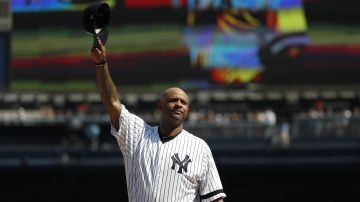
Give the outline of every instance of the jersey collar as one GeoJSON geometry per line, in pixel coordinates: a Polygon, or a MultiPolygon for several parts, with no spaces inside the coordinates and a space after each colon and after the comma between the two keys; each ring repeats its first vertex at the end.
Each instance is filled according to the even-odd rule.
{"type": "Polygon", "coordinates": [[[164,143],[168,142],[170,141],[177,137],[182,131],[182,130],[177,134],[173,136],[169,137],[168,137],[161,135],[160,127],[158,125],[158,133],[159,137],[163,144],[164,143]]]}

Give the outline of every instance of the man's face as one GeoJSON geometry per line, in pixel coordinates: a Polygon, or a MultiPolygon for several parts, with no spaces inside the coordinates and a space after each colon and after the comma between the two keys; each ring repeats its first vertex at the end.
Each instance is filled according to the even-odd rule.
{"type": "Polygon", "coordinates": [[[161,117],[162,121],[166,121],[167,122],[169,121],[175,124],[179,124],[183,122],[186,118],[188,114],[189,110],[189,101],[188,97],[185,92],[178,88],[171,88],[167,90],[166,90],[160,100],[160,104],[159,108],[161,112],[161,117]]]}

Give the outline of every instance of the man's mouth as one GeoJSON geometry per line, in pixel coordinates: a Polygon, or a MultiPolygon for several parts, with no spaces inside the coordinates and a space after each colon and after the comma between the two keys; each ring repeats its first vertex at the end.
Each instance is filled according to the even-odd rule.
{"type": "Polygon", "coordinates": [[[175,109],[170,111],[173,112],[171,113],[178,115],[182,115],[183,112],[180,110],[175,109]]]}

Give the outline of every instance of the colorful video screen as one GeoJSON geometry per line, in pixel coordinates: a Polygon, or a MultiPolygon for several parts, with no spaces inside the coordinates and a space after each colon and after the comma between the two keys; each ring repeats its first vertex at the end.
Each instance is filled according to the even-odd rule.
{"type": "MultiPolygon", "coordinates": [[[[92,2],[94,2],[94,0],[12,0],[12,9],[14,13],[40,12],[62,11],[77,11],[82,10],[86,7],[85,6],[92,2]]],[[[104,2],[108,3],[112,8],[115,4],[115,0],[105,0],[104,2]]]]}
{"type": "MultiPolygon", "coordinates": [[[[129,0],[116,3],[112,10],[108,41],[106,45],[110,69],[115,83],[123,88],[150,90],[176,85],[188,89],[235,89],[276,84],[285,85],[358,82],[357,76],[359,72],[360,44],[360,28],[351,24],[325,21],[328,16],[321,17],[317,10],[322,8],[328,11],[331,0],[325,4],[297,0],[291,1],[282,0],[226,1],[205,1],[201,0],[187,1],[152,1],[129,0]]],[[[74,16],[81,16],[81,9],[74,12],[40,12],[36,15],[29,13],[15,13],[15,28],[12,34],[11,79],[12,89],[19,90],[33,89],[54,90],[96,90],[94,67],[90,54],[93,38],[82,29],[81,20],[74,20],[74,16]],[[48,24],[28,29],[23,28],[40,18],[48,24]],[[53,26],[56,17],[61,24],[53,26]]],[[[339,11],[334,6],[333,11],[339,11]]]]}

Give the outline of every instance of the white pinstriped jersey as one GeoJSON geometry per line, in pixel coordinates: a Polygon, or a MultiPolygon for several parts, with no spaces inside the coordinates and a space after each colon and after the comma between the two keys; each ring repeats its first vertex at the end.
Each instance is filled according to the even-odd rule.
{"type": "Polygon", "coordinates": [[[160,202],[178,202],[182,201],[186,202],[193,201],[211,201],[221,197],[226,197],[220,179],[211,151],[206,142],[184,130],[174,138],[166,142],[161,140],[158,131],[159,126],[151,126],[147,124],[139,117],[131,113],[122,104],[122,111],[120,116],[118,132],[112,125],[111,132],[116,138],[124,158],[127,186],[129,201],[160,202]]]}

